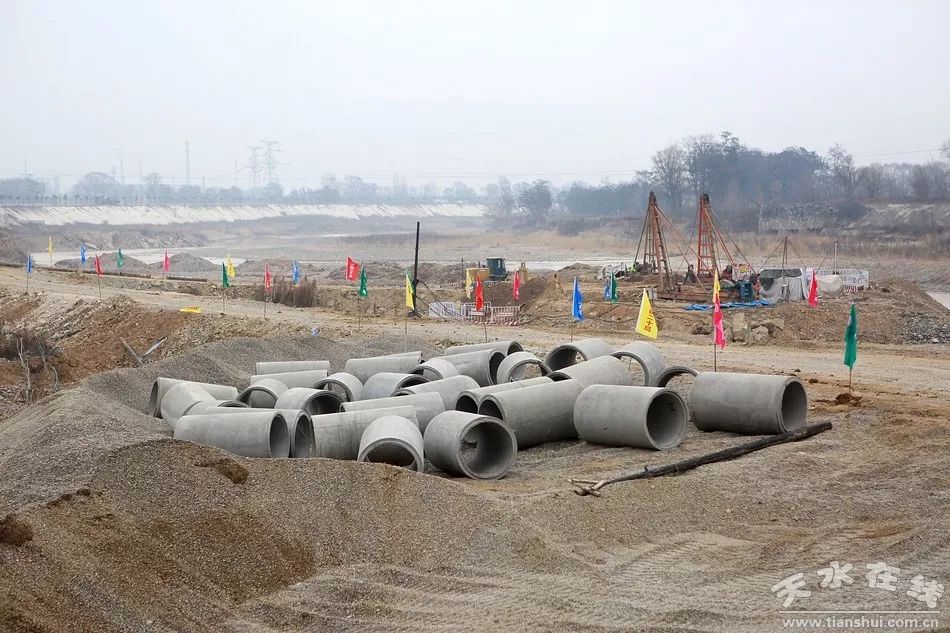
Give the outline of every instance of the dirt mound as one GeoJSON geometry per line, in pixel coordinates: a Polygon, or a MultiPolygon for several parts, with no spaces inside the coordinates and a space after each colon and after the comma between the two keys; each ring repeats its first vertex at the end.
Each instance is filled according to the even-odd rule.
{"type": "MultiPolygon", "coordinates": [[[[170,271],[169,275],[206,274],[220,272],[220,266],[216,265],[201,257],[195,256],[189,253],[180,253],[169,256],[170,271]]],[[[153,274],[160,274],[163,270],[163,262],[161,261],[148,265],[148,267],[153,274]]]]}
{"type": "Polygon", "coordinates": [[[27,258],[27,254],[23,249],[20,242],[12,237],[7,231],[0,231],[0,261],[10,263],[16,263],[25,264],[27,258]]]}
{"type": "Polygon", "coordinates": [[[571,282],[575,276],[579,281],[590,282],[596,281],[600,271],[600,267],[575,262],[575,263],[560,269],[557,272],[558,277],[564,282],[571,282]]]}

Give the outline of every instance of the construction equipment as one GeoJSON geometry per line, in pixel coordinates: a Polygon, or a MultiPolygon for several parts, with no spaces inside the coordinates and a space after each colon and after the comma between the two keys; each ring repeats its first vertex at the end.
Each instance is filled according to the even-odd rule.
{"type": "Polygon", "coordinates": [[[486,264],[489,275],[489,280],[494,281],[505,281],[507,278],[507,272],[505,258],[493,257],[495,258],[486,258],[486,264]]]}
{"type": "Polygon", "coordinates": [[[659,207],[655,194],[651,190],[648,201],[648,207],[638,243],[637,258],[639,258],[641,243],[644,250],[644,261],[639,272],[646,274],[660,274],[661,289],[665,290],[672,289],[673,285],[671,271],[667,254],[667,249],[662,228],[664,223],[670,223],[659,207]]]}
{"type": "Polygon", "coordinates": [[[695,272],[699,278],[712,278],[717,270],[723,278],[723,271],[719,266],[717,255],[717,242],[720,246],[728,262],[729,274],[727,278],[738,276],[733,273],[738,267],[714,219],[708,194],[704,193],[700,196],[697,220],[697,261],[695,272]]]}

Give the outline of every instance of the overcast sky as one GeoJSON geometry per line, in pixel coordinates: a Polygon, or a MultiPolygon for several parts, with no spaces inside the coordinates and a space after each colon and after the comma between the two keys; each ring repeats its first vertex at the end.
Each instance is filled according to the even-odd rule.
{"type": "Polygon", "coordinates": [[[236,161],[246,164],[249,145],[272,139],[282,142],[280,177],[286,188],[317,183],[324,173],[364,175],[384,182],[397,172],[413,182],[487,181],[502,173],[516,180],[546,176],[557,182],[628,178],[634,170],[647,168],[655,150],[686,135],[729,130],[748,144],[772,151],[798,144],[823,152],[834,143],[844,144],[860,162],[928,160],[950,134],[950,0],[799,0],[779,2],[670,2],[484,1],[381,2],[132,0],[5,0],[0,28],[0,75],[3,88],[0,121],[0,177],[29,171],[43,176],[119,170],[122,157],[126,182],[138,182],[139,168],[184,182],[184,141],[190,141],[192,178],[206,177],[208,185],[232,185],[236,161]]]}

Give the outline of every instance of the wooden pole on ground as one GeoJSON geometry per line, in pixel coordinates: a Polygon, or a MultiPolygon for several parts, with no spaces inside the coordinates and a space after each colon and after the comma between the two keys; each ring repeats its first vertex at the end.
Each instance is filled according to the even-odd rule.
{"type": "Polygon", "coordinates": [[[485,342],[488,342],[487,323],[487,316],[483,315],[483,324],[484,328],[485,342]]]}
{"type": "Polygon", "coordinates": [[[570,334],[570,341],[573,342],[574,336],[574,329],[576,321],[576,320],[572,319],[571,323],[570,334]]]}
{"type": "Polygon", "coordinates": [[[853,366],[849,366],[849,376],[848,391],[850,397],[852,394],[852,382],[853,366]]]}
{"type": "Polygon", "coordinates": [[[102,300],[101,278],[101,276],[97,274],[97,280],[99,295],[100,300],[102,300]]]}
{"type": "Polygon", "coordinates": [[[715,339],[713,343],[714,359],[714,372],[718,371],[717,370],[717,346],[715,341],[715,339]]]}

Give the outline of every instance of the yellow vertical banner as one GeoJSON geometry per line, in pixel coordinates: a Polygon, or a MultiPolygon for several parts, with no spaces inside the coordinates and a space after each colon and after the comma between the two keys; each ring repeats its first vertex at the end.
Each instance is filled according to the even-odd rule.
{"type": "Polygon", "coordinates": [[[658,328],[649,298],[644,288],[637,321],[635,329],[636,332],[652,339],[656,339],[658,335],[658,328]]]}

